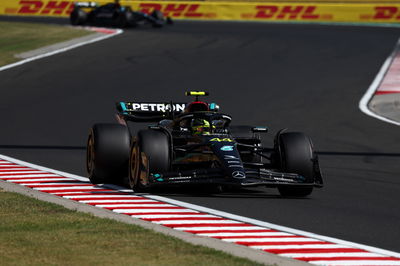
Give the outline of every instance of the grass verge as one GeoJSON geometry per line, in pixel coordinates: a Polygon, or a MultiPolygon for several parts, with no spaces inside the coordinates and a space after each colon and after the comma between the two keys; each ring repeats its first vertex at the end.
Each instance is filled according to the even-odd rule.
{"type": "Polygon", "coordinates": [[[20,60],[13,55],[39,48],[45,46],[80,37],[91,34],[91,32],[84,30],[70,27],[55,25],[49,25],[38,23],[10,22],[0,22],[0,66],[12,63],[20,60]]]}
{"type": "Polygon", "coordinates": [[[133,225],[126,224],[112,220],[99,218],[87,214],[75,212],[54,204],[44,202],[14,193],[6,192],[2,190],[0,194],[0,265],[92,265],[96,264],[103,265],[261,265],[254,262],[229,255],[225,253],[208,248],[192,245],[177,239],[170,237],[133,225]]]}
{"type": "MultiPolygon", "coordinates": [[[[102,219],[86,214],[75,212],[54,204],[44,202],[21,195],[4,191],[0,187],[0,265],[125,265],[261,265],[249,260],[238,258],[216,250],[189,244],[177,239],[170,237],[133,225],[126,224],[107,219],[102,219]]],[[[13,55],[89,34],[87,31],[74,29],[68,27],[29,23],[0,22],[0,65],[8,64],[19,60],[13,55]]]]}

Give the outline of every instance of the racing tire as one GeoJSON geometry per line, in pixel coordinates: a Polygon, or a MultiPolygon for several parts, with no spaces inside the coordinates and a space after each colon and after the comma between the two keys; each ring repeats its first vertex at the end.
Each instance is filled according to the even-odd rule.
{"type": "Polygon", "coordinates": [[[111,25],[112,27],[121,28],[126,28],[131,26],[130,22],[133,20],[133,16],[131,11],[127,9],[127,10],[115,12],[113,20],[111,25]]]}
{"type": "Polygon", "coordinates": [[[87,173],[92,184],[110,183],[117,184],[121,183],[128,173],[128,168],[130,144],[130,135],[127,127],[119,124],[95,124],[90,130],[87,144],[86,165],[87,173]]]}
{"type": "Polygon", "coordinates": [[[152,24],[153,27],[162,27],[164,23],[165,19],[163,13],[159,10],[154,10],[151,14],[150,16],[154,18],[154,20],[152,24]]]}
{"type": "Polygon", "coordinates": [[[80,9],[81,8],[76,8],[71,12],[70,17],[70,21],[71,25],[77,26],[79,25],[83,25],[85,24],[87,20],[87,16],[86,12],[80,9]]]}
{"type": "Polygon", "coordinates": [[[158,20],[164,20],[164,16],[162,12],[159,10],[154,10],[151,14],[152,17],[158,20]]]}
{"type": "Polygon", "coordinates": [[[173,18],[167,17],[166,20],[166,24],[169,25],[173,25],[174,23],[175,22],[171,19],[173,18]]]}
{"type": "MultiPolygon", "coordinates": [[[[314,159],[315,157],[311,141],[305,134],[298,132],[288,132],[286,133],[281,133],[276,137],[279,138],[278,143],[279,147],[277,147],[278,151],[281,170],[288,173],[295,173],[304,177],[306,183],[314,183],[315,179],[314,164],[314,159]]],[[[284,186],[285,185],[277,187],[282,197],[305,197],[311,194],[313,190],[313,185],[302,185],[284,186]]]]}
{"type": "Polygon", "coordinates": [[[129,166],[129,186],[136,192],[144,192],[148,191],[150,187],[149,180],[149,175],[152,174],[163,173],[169,171],[170,169],[171,158],[170,143],[169,137],[163,131],[151,130],[143,130],[139,131],[136,139],[131,151],[129,166]]]}

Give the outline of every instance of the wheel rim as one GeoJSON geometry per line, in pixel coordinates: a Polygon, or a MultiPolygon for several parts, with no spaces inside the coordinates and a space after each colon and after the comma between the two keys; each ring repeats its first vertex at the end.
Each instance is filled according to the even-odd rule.
{"type": "Polygon", "coordinates": [[[90,177],[93,174],[95,158],[94,147],[94,143],[92,135],[91,134],[88,140],[87,151],[87,157],[86,155],[87,160],[86,161],[87,171],[90,177]]]}
{"type": "Polygon", "coordinates": [[[139,166],[138,159],[138,148],[136,145],[132,150],[130,158],[130,163],[129,182],[130,186],[133,190],[136,187],[138,174],[138,164],[139,166]]]}
{"type": "Polygon", "coordinates": [[[149,166],[148,168],[149,163],[148,159],[145,153],[141,152],[137,146],[135,146],[132,150],[130,160],[129,185],[130,184],[131,189],[136,189],[145,187],[149,184],[148,179],[149,171],[148,173],[149,168],[149,166]]]}
{"type": "Polygon", "coordinates": [[[138,174],[139,180],[138,180],[141,186],[146,186],[150,183],[148,181],[149,171],[149,161],[145,153],[141,152],[140,161],[140,166],[138,167],[139,172],[138,174]]]}

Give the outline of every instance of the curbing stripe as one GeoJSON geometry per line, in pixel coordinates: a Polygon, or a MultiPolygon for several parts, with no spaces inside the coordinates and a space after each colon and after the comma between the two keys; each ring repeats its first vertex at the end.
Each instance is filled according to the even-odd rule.
{"type": "MultiPolygon", "coordinates": [[[[50,197],[62,198],[67,201],[82,205],[90,206],[97,209],[109,211],[127,217],[133,221],[138,220],[156,227],[169,228],[175,232],[192,234],[192,237],[198,237],[227,244],[247,246],[249,250],[254,249],[279,255],[286,259],[291,258],[296,259],[296,264],[305,261],[313,264],[326,265],[360,265],[360,260],[353,258],[360,258],[368,264],[372,262],[387,265],[400,265],[400,254],[393,252],[363,245],[310,233],[290,228],[280,226],[223,212],[158,196],[150,195],[134,195],[126,189],[113,185],[93,185],[89,183],[87,178],[77,176],[17,160],[0,154],[0,159],[22,166],[32,168],[32,171],[40,171],[44,175],[53,174],[55,178],[65,177],[74,179],[73,183],[59,182],[50,182],[46,184],[38,183],[26,183],[24,187],[40,191],[39,193],[52,193],[59,194],[50,197]],[[363,254],[359,256],[349,255],[355,252],[363,254]],[[126,202],[127,198],[136,200],[126,202]],[[289,255],[295,253],[294,257],[289,255]],[[194,213],[197,216],[191,217],[194,213]]],[[[11,183],[9,176],[6,170],[0,179],[4,179],[7,183],[11,183]]],[[[213,242],[207,242],[208,247],[213,242]]],[[[22,187],[24,182],[17,185],[22,187]]],[[[14,169],[9,170],[12,174],[14,169]]],[[[46,179],[50,179],[47,175],[46,179]]]]}
{"type": "Polygon", "coordinates": [[[379,87],[382,83],[392,64],[397,52],[397,49],[400,45],[400,38],[396,44],[395,48],[388,58],[387,58],[382,66],[379,71],[374,80],[366,92],[361,99],[359,103],[359,109],[367,115],[375,118],[385,122],[400,126],[400,122],[389,119],[371,111],[368,107],[369,102],[370,102],[376,93],[379,87]]]}

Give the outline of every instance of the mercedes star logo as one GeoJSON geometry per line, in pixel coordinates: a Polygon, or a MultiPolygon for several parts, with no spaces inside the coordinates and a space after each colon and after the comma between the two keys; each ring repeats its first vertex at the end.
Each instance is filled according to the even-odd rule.
{"type": "Polygon", "coordinates": [[[241,171],[235,171],[233,172],[232,173],[232,177],[237,178],[245,178],[245,173],[241,171]]]}

